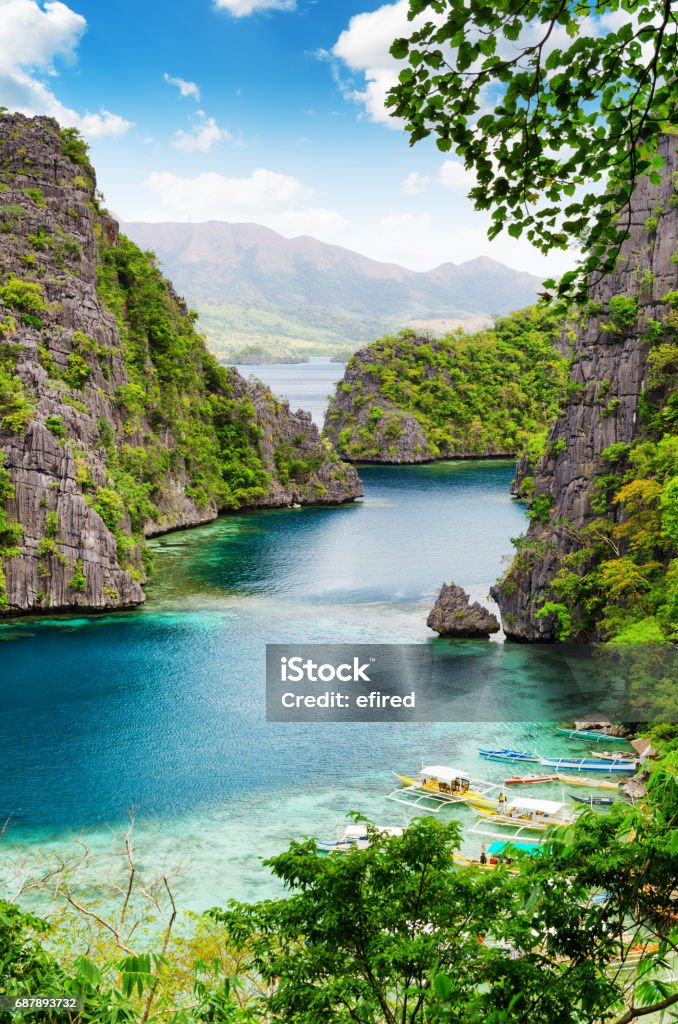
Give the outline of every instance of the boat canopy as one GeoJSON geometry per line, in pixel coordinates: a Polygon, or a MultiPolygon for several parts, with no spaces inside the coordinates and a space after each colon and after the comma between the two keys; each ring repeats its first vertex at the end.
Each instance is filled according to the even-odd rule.
{"type": "Polygon", "coordinates": [[[449,783],[457,779],[471,780],[470,774],[455,768],[439,765],[423,766],[418,774],[423,777],[430,777],[442,782],[449,783]]]}
{"type": "Polygon", "coordinates": [[[506,840],[504,841],[496,841],[490,844],[487,848],[487,854],[492,855],[500,855],[507,851],[516,850],[523,852],[534,853],[540,849],[540,843],[536,841],[518,840],[506,840]]]}
{"type": "Polygon", "coordinates": [[[514,808],[518,810],[526,810],[544,813],[545,814],[555,814],[567,805],[560,802],[520,797],[512,800],[507,806],[509,808],[514,808]]]}

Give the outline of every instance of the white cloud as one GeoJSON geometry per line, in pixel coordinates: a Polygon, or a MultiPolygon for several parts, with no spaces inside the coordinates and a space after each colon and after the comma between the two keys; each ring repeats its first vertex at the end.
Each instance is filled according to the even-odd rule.
{"type": "Polygon", "coordinates": [[[234,17],[241,17],[248,16],[260,10],[280,10],[285,11],[294,10],[296,5],[295,0],[215,0],[215,6],[217,9],[226,10],[234,17]]]}
{"type": "Polygon", "coordinates": [[[417,195],[425,191],[429,184],[431,179],[428,175],[424,175],[416,171],[409,173],[400,185],[400,192],[404,195],[417,195]]]}
{"type": "Polygon", "coordinates": [[[35,0],[0,0],[0,69],[5,72],[24,67],[49,69],[55,57],[61,57],[73,61],[76,47],[86,28],[86,19],[60,2],[47,2],[42,9],[35,0]]]}
{"type": "Polygon", "coordinates": [[[305,234],[330,242],[340,241],[348,225],[346,220],[335,211],[310,204],[314,196],[314,190],[296,178],[259,167],[247,178],[229,178],[213,172],[206,172],[191,178],[182,178],[170,172],[153,172],[144,184],[155,194],[156,205],[143,211],[136,219],[155,221],[172,220],[201,222],[209,220],[252,221],[269,227],[288,237],[305,234]]]}
{"type": "Polygon", "coordinates": [[[345,61],[351,69],[365,71],[395,63],[389,53],[389,49],[395,38],[410,34],[413,30],[413,24],[407,20],[408,6],[407,0],[399,0],[394,4],[386,4],[374,11],[356,15],[351,18],[347,29],[342,32],[337,42],[332,49],[333,55],[345,61]]]}
{"type": "Polygon", "coordinates": [[[214,118],[208,118],[203,111],[198,111],[199,122],[188,132],[181,130],[176,131],[172,145],[176,148],[188,153],[197,151],[204,153],[209,152],[218,141],[230,141],[232,137],[229,131],[220,127],[214,118]]]}
{"type": "Polygon", "coordinates": [[[467,170],[463,164],[455,160],[445,160],[438,173],[437,178],[438,183],[451,191],[467,194],[476,182],[475,173],[471,170],[467,170]]]}
{"type": "Polygon", "coordinates": [[[163,75],[164,80],[169,84],[177,87],[182,97],[193,97],[198,103],[200,99],[200,90],[197,84],[193,82],[187,81],[179,77],[172,77],[166,71],[163,75]]]}
{"type": "Polygon", "coordinates": [[[394,4],[386,4],[371,12],[362,13],[352,17],[347,28],[341,34],[331,51],[332,56],[343,63],[352,73],[362,75],[364,79],[363,88],[344,89],[344,95],[363,106],[370,119],[394,128],[399,128],[397,121],[390,116],[385,106],[387,91],[398,83],[398,69],[403,66],[403,62],[394,60],[388,51],[395,38],[410,35],[423,20],[422,16],[410,23],[407,18],[408,6],[407,0],[399,0],[394,4]]]}
{"type": "Polygon", "coordinates": [[[11,109],[30,115],[42,114],[54,117],[66,126],[77,128],[89,138],[121,135],[132,126],[131,122],[103,108],[98,112],[81,114],[63,105],[52,91],[37,76],[35,72],[55,76],[54,61],[59,58],[72,62],[75,58],[76,47],[86,28],[86,20],[64,4],[55,0],[45,3],[43,8],[36,0],[0,0],[0,103],[11,109]]]}
{"type": "Polygon", "coordinates": [[[429,227],[432,221],[430,215],[426,213],[420,214],[408,213],[390,212],[382,217],[379,223],[381,227],[402,230],[415,230],[429,227]]]}
{"type": "Polygon", "coordinates": [[[214,172],[204,172],[192,178],[182,178],[170,172],[153,172],[144,183],[158,195],[163,206],[175,213],[183,213],[183,220],[189,217],[196,220],[219,219],[229,220],[255,217],[266,212],[278,211],[310,199],[314,191],[294,177],[277,173],[264,168],[257,168],[248,178],[228,178],[214,172]]]}

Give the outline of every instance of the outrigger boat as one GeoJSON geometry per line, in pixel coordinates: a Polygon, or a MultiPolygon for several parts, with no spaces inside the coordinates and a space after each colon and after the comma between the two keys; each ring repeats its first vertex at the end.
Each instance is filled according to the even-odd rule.
{"type": "Polygon", "coordinates": [[[622,761],[631,763],[632,762],[637,765],[640,763],[635,752],[592,751],[589,752],[597,758],[616,762],[622,761]]]}
{"type": "MultiPolygon", "coordinates": [[[[364,824],[350,824],[340,833],[338,829],[336,840],[327,842],[316,840],[318,851],[322,853],[346,853],[356,849],[360,850],[367,849],[375,836],[374,832],[369,834],[364,824]]],[[[399,836],[403,834],[404,828],[381,826],[375,826],[375,832],[389,836],[399,836]]]]}
{"type": "Polygon", "coordinates": [[[494,824],[516,829],[519,834],[522,830],[532,831],[544,831],[553,826],[569,826],[575,821],[574,811],[565,803],[547,800],[540,800],[520,797],[513,800],[497,809],[489,809],[477,805],[473,807],[475,813],[494,824]]]}
{"type": "Polygon", "coordinates": [[[485,748],[478,748],[478,753],[483,757],[490,760],[513,761],[518,761],[539,763],[541,759],[540,755],[535,753],[516,751],[507,748],[494,750],[485,748]]]}
{"type": "Polygon", "coordinates": [[[553,782],[560,782],[572,786],[580,786],[615,790],[619,787],[619,782],[601,778],[594,778],[570,776],[556,772],[550,775],[533,774],[522,776],[512,776],[504,779],[504,785],[535,784],[553,782]]]}
{"type": "Polygon", "coordinates": [[[545,783],[559,780],[559,776],[556,774],[549,775],[541,774],[531,774],[523,776],[512,776],[504,779],[504,784],[507,785],[528,784],[545,783]]]}
{"type": "Polygon", "coordinates": [[[439,765],[423,766],[414,778],[394,773],[404,786],[389,793],[387,798],[408,806],[436,813],[447,803],[462,803],[492,809],[496,808],[498,795],[502,790],[504,785],[474,779],[467,773],[456,768],[439,765]]]}
{"type": "Polygon", "coordinates": [[[592,806],[596,805],[609,806],[615,803],[614,798],[604,797],[597,797],[591,796],[587,797],[581,796],[573,795],[569,798],[576,802],[592,806]]]}
{"type": "MultiPolygon", "coordinates": [[[[527,853],[531,855],[536,854],[540,849],[540,843],[535,840],[502,840],[489,843],[486,852],[486,862],[482,863],[478,857],[472,857],[456,852],[452,853],[454,864],[460,867],[474,866],[483,870],[492,870],[500,864],[510,864],[515,853],[527,853]]],[[[517,873],[517,868],[509,869],[513,873],[517,873]]]]}
{"type": "Polygon", "coordinates": [[[560,771],[619,773],[633,773],[636,769],[635,762],[630,762],[623,760],[614,761],[591,759],[551,758],[542,758],[540,763],[544,767],[560,771]]]}
{"type": "Polygon", "coordinates": [[[581,786],[591,788],[598,788],[612,790],[617,790],[621,782],[608,779],[598,778],[579,777],[575,775],[571,776],[556,773],[555,778],[559,781],[570,786],[581,786]]]}
{"type": "Polygon", "coordinates": [[[557,727],[555,731],[561,734],[566,735],[571,738],[590,739],[597,741],[604,740],[608,740],[612,742],[628,742],[627,737],[618,736],[603,730],[569,729],[565,727],[557,727]]]}

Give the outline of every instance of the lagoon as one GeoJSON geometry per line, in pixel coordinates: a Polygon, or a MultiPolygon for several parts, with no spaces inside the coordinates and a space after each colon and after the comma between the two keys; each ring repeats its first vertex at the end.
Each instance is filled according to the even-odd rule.
{"type": "MultiPolygon", "coordinates": [[[[265,722],[264,663],[266,642],[314,642],[439,643],[424,621],[442,581],[452,579],[482,600],[512,552],[510,538],[524,530],[524,509],[508,496],[514,466],[503,461],[441,463],[414,467],[364,467],[365,499],[347,507],[236,513],[194,530],[176,532],[153,542],[157,566],[141,610],[104,616],[13,621],[0,624],[0,818],[10,820],[3,849],[61,848],[82,831],[96,850],[106,850],[134,806],[143,855],[155,861],[192,861],[179,886],[185,904],[201,908],[229,897],[250,898],[275,890],[257,856],[274,853],[300,834],[333,835],[335,823],[357,808],[385,824],[401,824],[398,806],[384,801],[394,768],[415,770],[421,758],[477,766],[476,744],[533,744],[537,724],[493,723],[478,737],[462,724],[277,724],[265,722]]],[[[524,683],[535,722],[548,717],[548,695],[525,670],[524,683]]]]}

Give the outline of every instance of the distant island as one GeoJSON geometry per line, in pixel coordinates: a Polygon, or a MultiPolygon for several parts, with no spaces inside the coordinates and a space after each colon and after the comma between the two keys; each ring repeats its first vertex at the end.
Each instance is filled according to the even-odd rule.
{"type": "Polygon", "coordinates": [[[228,365],[243,365],[304,364],[309,362],[309,356],[299,355],[292,352],[279,352],[267,350],[264,346],[252,345],[232,352],[223,362],[228,365]]]}

